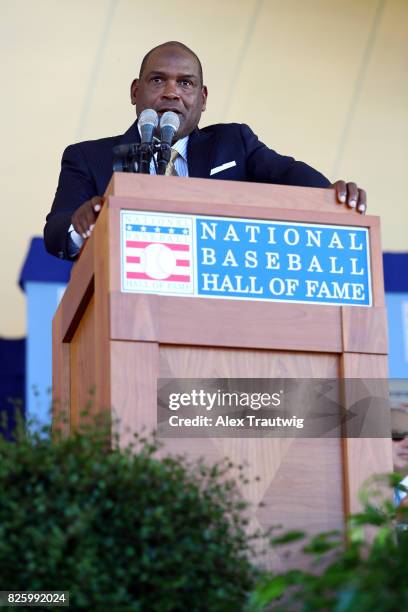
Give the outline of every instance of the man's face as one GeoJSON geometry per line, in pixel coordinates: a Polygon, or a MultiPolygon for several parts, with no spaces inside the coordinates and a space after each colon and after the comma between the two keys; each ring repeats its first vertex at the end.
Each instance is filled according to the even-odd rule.
{"type": "Polygon", "coordinates": [[[132,104],[136,105],[136,112],[138,116],[145,108],[153,108],[160,116],[167,111],[172,111],[178,114],[180,121],[180,127],[177,133],[177,138],[181,138],[191,133],[198,124],[202,113],[205,109],[207,96],[207,88],[201,84],[198,64],[194,56],[179,47],[169,45],[159,48],[152,52],[139,79],[135,79],[131,86],[131,98],[132,104]]]}

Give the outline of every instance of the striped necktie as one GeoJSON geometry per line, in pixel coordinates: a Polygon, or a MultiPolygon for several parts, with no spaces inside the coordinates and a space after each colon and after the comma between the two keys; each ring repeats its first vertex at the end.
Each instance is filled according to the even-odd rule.
{"type": "Polygon", "coordinates": [[[175,168],[175,161],[176,159],[179,155],[178,151],[172,148],[171,151],[170,160],[166,168],[165,175],[168,176],[178,176],[178,174],[175,168]]]}

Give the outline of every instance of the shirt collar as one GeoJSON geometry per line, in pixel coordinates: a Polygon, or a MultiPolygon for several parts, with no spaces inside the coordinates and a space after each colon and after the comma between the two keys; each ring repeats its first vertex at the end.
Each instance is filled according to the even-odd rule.
{"type": "Polygon", "coordinates": [[[175,149],[182,158],[187,162],[187,149],[189,137],[189,134],[181,139],[177,140],[172,146],[172,149],[175,149]]]}

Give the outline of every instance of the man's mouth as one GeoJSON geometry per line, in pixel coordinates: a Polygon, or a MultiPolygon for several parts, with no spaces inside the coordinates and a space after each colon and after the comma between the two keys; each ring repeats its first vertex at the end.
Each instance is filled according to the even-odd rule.
{"type": "Polygon", "coordinates": [[[160,117],[166,112],[173,112],[177,114],[180,118],[182,116],[182,112],[178,109],[170,107],[166,107],[158,110],[157,112],[160,117]]]}

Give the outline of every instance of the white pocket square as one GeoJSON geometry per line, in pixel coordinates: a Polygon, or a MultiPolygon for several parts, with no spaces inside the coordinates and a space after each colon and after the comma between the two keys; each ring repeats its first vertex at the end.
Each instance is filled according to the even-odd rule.
{"type": "Polygon", "coordinates": [[[210,176],[211,176],[222,171],[230,168],[236,166],[236,162],[235,160],[223,164],[214,168],[210,170],[210,176]]]}

